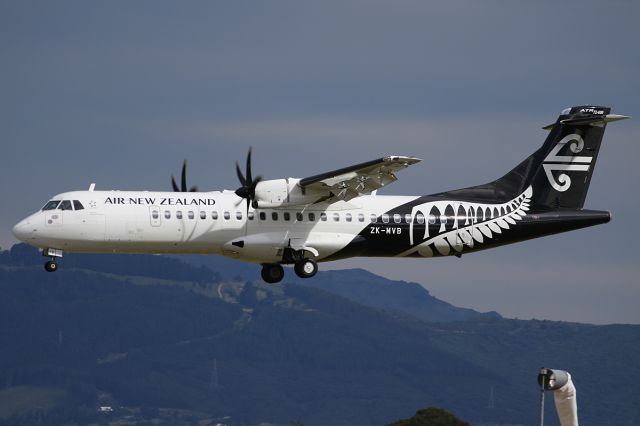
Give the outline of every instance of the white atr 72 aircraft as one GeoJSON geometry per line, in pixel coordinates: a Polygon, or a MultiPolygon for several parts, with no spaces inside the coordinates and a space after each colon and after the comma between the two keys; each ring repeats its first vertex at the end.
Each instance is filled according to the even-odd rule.
{"type": "Polygon", "coordinates": [[[247,157],[245,174],[236,166],[241,187],[235,191],[198,192],[196,188],[187,189],[184,163],[180,189],[172,176],[173,192],[129,191],[95,191],[93,183],[87,191],[66,192],[55,196],[40,210],[16,224],[12,231],[18,239],[42,249],[43,255],[50,258],[44,268],[50,272],[57,270],[57,260],[64,252],[189,253],[214,254],[262,264],[262,278],[269,283],[279,282],[284,276],[283,264],[293,264],[296,275],[306,278],[316,275],[318,262],[358,256],[413,257],[455,256],[511,243],[609,222],[610,212],[582,209],[607,122],[628,118],[610,113],[609,107],[579,106],[564,110],[555,123],[544,128],[551,131],[542,147],[501,178],[487,184],[424,196],[379,196],[376,190],[396,181],[396,172],[422,160],[413,157],[391,156],[300,179],[294,178],[266,180],[251,175],[251,149],[247,157]]]}

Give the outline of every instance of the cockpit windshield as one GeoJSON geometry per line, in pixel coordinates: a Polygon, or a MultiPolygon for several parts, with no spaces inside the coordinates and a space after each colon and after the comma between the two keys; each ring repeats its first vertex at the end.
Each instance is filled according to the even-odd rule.
{"type": "Polygon", "coordinates": [[[60,200],[51,200],[46,203],[42,209],[43,211],[48,210],[55,210],[60,202],[60,200]]]}
{"type": "Polygon", "coordinates": [[[52,200],[48,201],[42,209],[43,211],[48,210],[52,210],[56,209],[61,210],[76,210],[76,211],[85,209],[79,200],[52,200]]]}
{"type": "Polygon", "coordinates": [[[58,208],[61,210],[72,210],[72,205],[70,200],[63,200],[61,204],[60,204],[58,208]]]}

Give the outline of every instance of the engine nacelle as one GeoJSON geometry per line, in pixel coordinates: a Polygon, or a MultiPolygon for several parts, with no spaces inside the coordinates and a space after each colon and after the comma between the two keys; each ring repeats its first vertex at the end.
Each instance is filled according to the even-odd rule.
{"type": "Polygon", "coordinates": [[[286,179],[279,179],[262,181],[257,184],[255,191],[255,202],[257,208],[274,208],[305,205],[310,204],[316,201],[324,195],[308,191],[304,194],[298,183],[301,179],[290,178],[286,179]]]}

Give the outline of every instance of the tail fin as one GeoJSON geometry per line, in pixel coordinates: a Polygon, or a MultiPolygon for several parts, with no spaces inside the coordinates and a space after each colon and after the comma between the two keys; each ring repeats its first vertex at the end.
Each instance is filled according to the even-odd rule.
{"type": "Polygon", "coordinates": [[[501,178],[488,184],[438,194],[443,196],[478,199],[507,200],[515,198],[530,186],[533,188],[532,207],[535,211],[542,211],[562,209],[579,209],[583,207],[602,140],[607,123],[628,118],[622,115],[610,114],[610,107],[584,106],[577,106],[563,110],[555,123],[544,128],[550,132],[542,147],[501,178]]]}

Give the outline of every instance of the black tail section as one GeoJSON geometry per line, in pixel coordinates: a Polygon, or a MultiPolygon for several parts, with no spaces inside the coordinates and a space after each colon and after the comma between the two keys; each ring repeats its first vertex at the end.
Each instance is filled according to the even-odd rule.
{"type": "Polygon", "coordinates": [[[620,120],[628,117],[610,114],[610,107],[578,106],[563,111],[554,124],[546,127],[550,132],[542,147],[501,178],[488,184],[452,191],[436,195],[465,199],[504,201],[515,198],[531,185],[533,190],[532,207],[534,211],[543,211],[565,209],[582,209],[585,200],[607,122],[620,120]]]}

